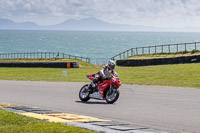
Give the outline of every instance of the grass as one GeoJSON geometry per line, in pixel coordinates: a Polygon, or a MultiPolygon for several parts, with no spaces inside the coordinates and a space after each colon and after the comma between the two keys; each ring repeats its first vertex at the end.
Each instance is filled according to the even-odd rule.
{"type": "Polygon", "coordinates": [[[148,85],[170,86],[177,87],[185,87],[200,88],[200,63],[195,63],[197,64],[188,64],[168,65],[151,66],[139,67],[133,67],[135,68],[127,67],[123,67],[118,70],[117,70],[123,83],[131,84],[148,85]]]}
{"type": "MultiPolygon", "coordinates": [[[[200,63],[195,63],[191,64],[187,64],[167,65],[149,66],[135,67],[116,67],[115,71],[119,74],[122,84],[128,84],[149,85],[172,86],[181,87],[185,87],[200,88],[200,63]]],[[[85,77],[89,73],[96,73],[100,70],[101,66],[94,66],[86,67],[84,66],[80,68],[72,68],[68,69],[58,68],[3,68],[5,67],[0,68],[0,80],[13,80],[34,81],[45,81],[78,82],[89,82],[89,80],[85,77]],[[62,71],[67,71],[67,77],[63,77],[62,73],[64,72],[62,71]]]]}
{"type": "Polygon", "coordinates": [[[94,131],[90,131],[85,129],[78,128],[76,127],[66,125],[68,124],[56,123],[50,123],[43,120],[39,120],[32,118],[24,116],[3,110],[0,109],[0,132],[3,133],[78,133],[94,133],[94,131]]]}

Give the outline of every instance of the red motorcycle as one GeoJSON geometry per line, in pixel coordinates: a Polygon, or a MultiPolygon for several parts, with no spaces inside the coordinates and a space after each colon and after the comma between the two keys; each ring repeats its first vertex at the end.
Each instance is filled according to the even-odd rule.
{"type": "MultiPolygon", "coordinates": [[[[101,100],[106,100],[107,103],[111,104],[115,102],[118,98],[119,96],[119,92],[118,88],[121,86],[121,82],[120,82],[118,74],[115,71],[115,74],[110,74],[110,78],[106,80],[102,80],[98,81],[98,83],[93,85],[94,90],[91,92],[88,87],[90,85],[88,84],[84,85],[80,90],[79,95],[80,100],[86,102],[91,98],[101,100]]],[[[94,74],[88,74],[87,76],[91,81],[97,77],[95,77],[96,75],[94,74]]]]}

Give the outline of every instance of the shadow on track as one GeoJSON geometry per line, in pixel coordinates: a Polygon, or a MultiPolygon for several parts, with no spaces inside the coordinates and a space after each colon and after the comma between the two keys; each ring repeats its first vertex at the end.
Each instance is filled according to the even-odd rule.
{"type": "Polygon", "coordinates": [[[88,102],[78,101],[74,101],[78,103],[89,104],[104,104],[109,105],[105,102],[88,102]]]}

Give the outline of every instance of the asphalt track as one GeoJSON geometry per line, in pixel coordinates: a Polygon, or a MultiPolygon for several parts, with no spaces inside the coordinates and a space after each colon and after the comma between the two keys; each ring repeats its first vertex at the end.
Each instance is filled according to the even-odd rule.
{"type": "Polygon", "coordinates": [[[131,85],[123,85],[120,89],[120,96],[118,100],[115,104],[108,104],[104,101],[95,100],[91,100],[86,103],[81,102],[78,97],[79,89],[86,83],[56,82],[47,82],[25,81],[8,81],[0,80],[0,103],[6,103],[23,105],[30,106],[34,107],[34,106],[61,112],[71,113],[96,117],[104,119],[113,120],[117,120],[131,123],[143,126],[161,130],[168,130],[174,132],[180,133],[187,132],[196,133],[200,133],[200,89],[192,88],[168,87],[155,86],[131,85]]]}

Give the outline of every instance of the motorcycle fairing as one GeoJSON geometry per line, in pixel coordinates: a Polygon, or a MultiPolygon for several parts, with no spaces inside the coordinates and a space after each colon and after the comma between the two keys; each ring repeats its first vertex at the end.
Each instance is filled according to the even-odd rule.
{"type": "Polygon", "coordinates": [[[104,81],[98,85],[98,89],[99,93],[103,98],[104,99],[105,98],[104,93],[105,90],[109,87],[110,87],[110,82],[112,81],[108,80],[106,80],[104,81]]]}
{"type": "Polygon", "coordinates": [[[88,73],[87,78],[91,80],[94,80],[95,78],[95,74],[92,74],[88,73]]]}
{"type": "Polygon", "coordinates": [[[104,100],[104,98],[98,93],[100,92],[95,92],[89,95],[91,96],[88,97],[96,99],[104,100]]]}

